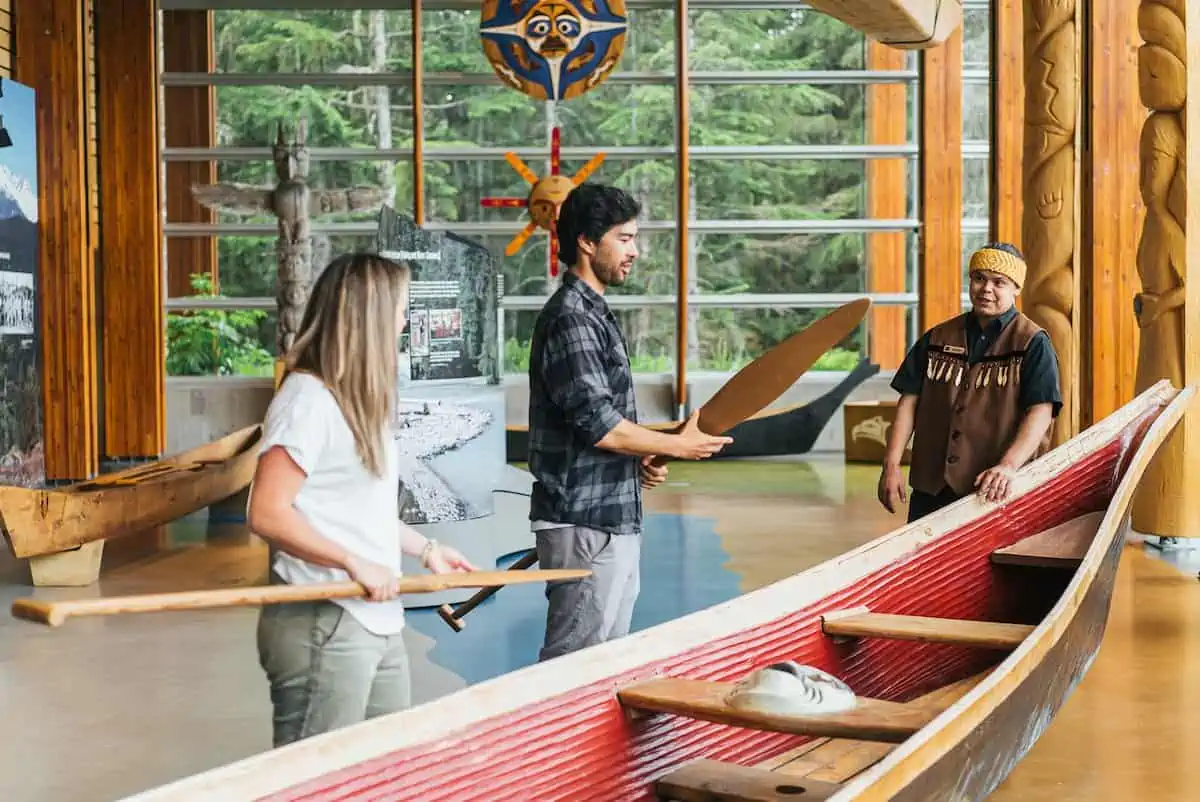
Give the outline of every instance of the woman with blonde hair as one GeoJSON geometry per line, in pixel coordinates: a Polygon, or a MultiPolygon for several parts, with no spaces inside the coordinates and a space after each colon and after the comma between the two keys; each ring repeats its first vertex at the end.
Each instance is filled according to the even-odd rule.
{"type": "Polygon", "coordinates": [[[270,683],[276,746],[408,707],[411,699],[409,665],[403,641],[404,608],[397,594],[402,552],[418,558],[433,573],[475,569],[457,550],[439,546],[399,520],[399,457],[391,430],[396,401],[398,336],[403,329],[409,279],[409,268],[374,254],[351,254],[334,259],[316,281],[294,346],[286,356],[284,378],[265,416],[262,450],[252,487],[247,516],[251,530],[270,542],[272,582],[298,584],[353,580],[364,586],[366,598],[263,606],[257,631],[260,662],[270,683]]]}

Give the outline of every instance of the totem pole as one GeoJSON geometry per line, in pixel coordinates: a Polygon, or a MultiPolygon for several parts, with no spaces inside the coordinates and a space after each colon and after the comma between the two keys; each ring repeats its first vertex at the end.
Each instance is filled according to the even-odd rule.
{"type": "Polygon", "coordinates": [[[290,349],[300,327],[313,279],[313,242],[310,230],[311,216],[378,209],[386,198],[386,190],[369,187],[358,187],[347,189],[311,189],[307,183],[310,160],[306,140],[306,122],[300,120],[294,140],[287,141],[283,122],[279,124],[273,155],[278,182],[274,188],[250,186],[236,183],[192,186],[192,191],[198,202],[207,207],[230,213],[251,215],[266,212],[276,215],[278,222],[277,258],[278,266],[277,356],[282,359],[290,349]]]}
{"type": "Polygon", "coordinates": [[[1022,293],[1024,313],[1048,332],[1060,365],[1063,409],[1052,430],[1051,445],[1058,446],[1076,434],[1078,426],[1078,361],[1075,325],[1077,192],[1076,181],[1076,145],[1078,81],[1077,54],[1079,31],[1075,0],[1027,0],[1024,14],[1025,114],[1022,243],[1028,266],[1028,277],[1022,293]]]}
{"type": "MultiPolygon", "coordinates": [[[[1135,391],[1140,393],[1160,379],[1167,378],[1177,387],[1184,386],[1186,247],[1186,139],[1184,119],[1187,96],[1187,42],[1183,3],[1166,0],[1142,0],[1138,16],[1140,33],[1144,42],[1138,53],[1140,98],[1150,113],[1143,126],[1140,145],[1141,191],[1146,211],[1137,254],[1137,268],[1142,291],[1134,297],[1133,309],[1140,331],[1135,391]]],[[[1132,526],[1139,532],[1167,537],[1200,535],[1185,519],[1190,503],[1184,495],[1194,491],[1194,476],[1184,452],[1184,434],[1182,426],[1171,435],[1146,472],[1133,503],[1132,526]]]]}

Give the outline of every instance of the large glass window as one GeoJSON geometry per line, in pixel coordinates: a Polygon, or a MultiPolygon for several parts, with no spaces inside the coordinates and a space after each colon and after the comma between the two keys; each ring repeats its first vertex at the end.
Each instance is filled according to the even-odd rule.
{"type": "MultiPolygon", "coordinates": [[[[915,140],[916,56],[907,52],[887,70],[870,70],[867,40],[847,25],[811,9],[705,3],[687,18],[689,175],[677,175],[678,121],[674,4],[644,0],[629,2],[627,43],[620,65],[599,88],[569,101],[549,105],[502,86],[479,45],[479,9],[453,0],[425,0],[421,23],[423,185],[415,186],[412,18],[410,9],[222,10],[214,12],[214,72],[166,73],[165,86],[213,86],[216,148],[168,148],[168,160],[215,163],[217,181],[250,189],[231,201],[251,203],[254,189],[276,182],[270,148],[279,120],[307,119],[311,186],[317,189],[381,186],[396,209],[411,214],[416,192],[423,192],[426,225],[474,238],[495,254],[505,290],[502,330],[505,371],[523,372],[535,312],[556,283],[549,277],[547,235],[536,231],[508,256],[505,251],[529,220],[522,208],[484,208],[484,197],[526,197],[530,183],[504,157],[514,152],[536,177],[549,172],[551,129],[560,130],[562,174],[573,175],[597,153],[606,153],[592,178],[630,190],[643,205],[638,262],[627,284],[612,293],[638,371],[675,371],[675,341],[683,329],[689,369],[723,371],[740,366],[850,296],[871,292],[871,233],[894,232],[905,241],[903,306],[914,310],[918,166],[915,140]],[[907,142],[877,144],[867,128],[868,87],[876,82],[904,86],[907,142]],[[874,158],[902,161],[904,214],[872,218],[867,201],[868,166],[874,158]],[[680,188],[687,193],[688,218],[677,221],[680,188]],[[680,294],[688,299],[685,327],[675,317],[680,294]]],[[[168,334],[171,372],[254,373],[274,355],[275,220],[269,213],[199,212],[194,207],[167,219],[166,259],[173,290],[168,334]],[[182,350],[235,351],[246,342],[261,350],[223,361],[185,358],[182,350]],[[196,345],[201,324],[217,339],[225,329],[246,336],[229,346],[196,345]],[[196,274],[187,297],[175,274],[196,274]]],[[[988,210],[988,3],[968,0],[964,28],[964,255],[972,250],[988,210]]],[[[318,255],[371,246],[376,213],[354,212],[314,219],[318,255]]],[[[844,370],[866,353],[869,322],[818,366],[844,370]]]]}

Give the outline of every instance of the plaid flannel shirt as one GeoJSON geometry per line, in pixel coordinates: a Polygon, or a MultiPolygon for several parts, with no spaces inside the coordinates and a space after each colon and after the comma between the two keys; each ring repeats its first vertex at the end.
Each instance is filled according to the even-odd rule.
{"type": "Polygon", "coordinates": [[[625,343],[614,315],[602,296],[568,270],[559,289],[548,301],[536,321],[531,344],[528,465],[535,479],[532,493],[530,519],[582,526],[617,534],[634,534],[641,529],[642,505],[638,459],[594,446],[623,419],[637,422],[632,374],[625,343]]]}

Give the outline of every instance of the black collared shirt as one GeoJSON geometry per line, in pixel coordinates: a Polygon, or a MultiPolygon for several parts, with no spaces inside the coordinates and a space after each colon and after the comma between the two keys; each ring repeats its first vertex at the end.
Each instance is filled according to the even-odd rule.
{"type": "Polygon", "coordinates": [[[585,526],[617,534],[640,532],[642,507],[638,458],[601,449],[594,445],[624,419],[637,422],[633,380],[625,342],[613,313],[603,297],[570,270],[563,275],[562,285],[544,306],[536,322],[531,342],[529,420],[529,468],[535,479],[531,501],[530,520],[585,526]]]}
{"type": "MultiPolygon", "coordinates": [[[[1046,331],[1040,331],[1029,343],[1021,363],[1019,402],[1024,410],[1039,403],[1051,403],[1053,415],[1058,415],[1062,405],[1059,370],[1056,354],[1046,331]]],[[[1015,318],[1017,311],[1015,306],[983,327],[975,314],[966,314],[967,365],[978,363],[1007,325],[1015,318]]],[[[926,332],[909,351],[904,361],[893,377],[891,387],[903,395],[920,395],[926,373],[930,332],[926,332]]]]}

